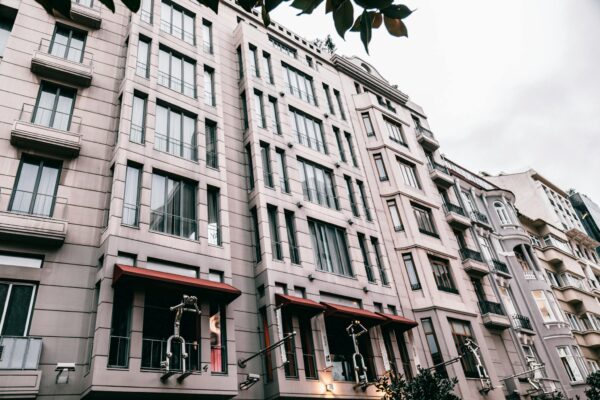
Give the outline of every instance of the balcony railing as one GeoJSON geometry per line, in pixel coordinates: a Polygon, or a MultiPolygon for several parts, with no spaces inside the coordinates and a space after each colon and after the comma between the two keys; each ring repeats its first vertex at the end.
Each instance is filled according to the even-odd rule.
{"type": "Polygon", "coordinates": [[[79,133],[81,128],[81,118],[68,113],[61,112],[57,110],[31,105],[33,104],[23,104],[19,116],[19,121],[26,122],[31,124],[73,133],[79,133]]]}
{"type": "Polygon", "coordinates": [[[441,164],[437,163],[433,161],[429,161],[429,165],[430,171],[436,170],[442,172],[446,174],[449,174],[447,167],[441,164]]]}
{"type": "Polygon", "coordinates": [[[501,272],[506,274],[510,274],[509,270],[506,264],[504,262],[494,259],[492,261],[495,271],[501,272]]]}
{"type": "Polygon", "coordinates": [[[479,306],[482,313],[483,314],[487,314],[489,313],[499,315],[505,315],[505,314],[502,308],[501,304],[485,300],[480,300],[479,302],[479,306]]]}
{"type": "Polygon", "coordinates": [[[467,216],[463,208],[457,205],[451,203],[447,203],[443,205],[443,207],[446,214],[452,212],[466,217],[467,216]]]}
{"type": "Polygon", "coordinates": [[[448,292],[451,293],[456,294],[460,293],[457,291],[459,290],[454,287],[446,286],[442,286],[438,285],[438,289],[442,291],[448,292]]]}
{"type": "Polygon", "coordinates": [[[0,336],[0,370],[37,370],[42,348],[42,339],[33,337],[0,336]]]}
{"type": "Polygon", "coordinates": [[[155,211],[151,211],[150,231],[165,233],[171,235],[182,237],[192,240],[197,240],[197,221],[193,219],[183,217],[174,214],[155,211]]]}
{"type": "Polygon", "coordinates": [[[47,54],[51,56],[88,67],[91,67],[93,59],[93,53],[72,47],[47,39],[42,39],[39,44],[38,49],[39,52],[47,54]]]}
{"type": "MultiPolygon", "coordinates": [[[[166,359],[166,352],[167,340],[143,338],[142,343],[142,356],[141,365],[142,369],[161,369],[161,362],[166,359]]],[[[188,357],[186,360],[186,369],[192,371],[196,371],[200,370],[200,345],[197,343],[192,343],[187,341],[185,346],[188,357]]],[[[179,343],[173,342],[171,348],[172,356],[170,362],[170,369],[177,371],[182,369],[181,347],[179,343]]]]}
{"type": "Polygon", "coordinates": [[[538,278],[536,273],[534,272],[536,271],[527,270],[529,271],[524,271],[524,276],[526,280],[537,280],[538,278]]]}
{"type": "Polygon", "coordinates": [[[65,220],[67,216],[67,198],[51,195],[47,195],[40,193],[35,193],[19,190],[15,191],[9,188],[0,188],[0,211],[7,210],[12,213],[29,215],[37,217],[49,218],[65,220]]]}
{"type": "Polygon", "coordinates": [[[517,329],[522,329],[533,330],[530,319],[527,317],[519,314],[515,314],[512,316],[513,326],[517,329]]]}
{"type": "Polygon", "coordinates": [[[194,139],[193,141],[187,143],[182,141],[177,138],[155,132],[155,143],[154,148],[159,151],[164,152],[193,161],[197,161],[197,147],[194,139]]]}
{"type": "Polygon", "coordinates": [[[417,125],[416,128],[417,134],[420,134],[429,138],[435,140],[434,134],[429,130],[425,128],[420,125],[417,125]]]}
{"type": "Polygon", "coordinates": [[[472,219],[476,221],[484,224],[489,225],[489,221],[486,215],[480,212],[481,211],[473,210],[475,211],[471,211],[471,215],[472,219]]]}
{"type": "Polygon", "coordinates": [[[465,261],[469,259],[480,262],[484,262],[481,253],[478,252],[467,248],[461,248],[459,251],[462,261],[465,261]]]}

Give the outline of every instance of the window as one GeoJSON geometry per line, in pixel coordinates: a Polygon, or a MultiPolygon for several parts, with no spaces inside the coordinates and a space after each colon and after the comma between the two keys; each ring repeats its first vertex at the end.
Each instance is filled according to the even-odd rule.
{"type": "Polygon", "coordinates": [[[324,83],[323,84],[323,90],[324,90],[327,103],[328,107],[329,110],[332,115],[335,115],[335,110],[331,97],[330,89],[328,85],[324,83]]]}
{"type": "Polygon", "coordinates": [[[545,323],[550,322],[554,322],[558,321],[555,311],[551,306],[546,293],[542,290],[533,290],[532,294],[542,317],[545,323]]]}
{"type": "Polygon", "coordinates": [[[271,247],[273,259],[278,260],[283,260],[283,255],[280,237],[279,233],[279,229],[278,214],[277,207],[269,205],[267,207],[269,222],[271,241],[271,247]]]}
{"type": "Polygon", "coordinates": [[[270,147],[267,143],[261,142],[260,144],[261,150],[261,154],[263,173],[263,178],[265,186],[270,188],[274,188],[271,165],[270,152],[270,147]]]}
{"type": "Polygon", "coordinates": [[[343,162],[347,162],[347,160],[345,152],[341,138],[339,129],[335,127],[333,127],[334,134],[335,136],[338,149],[340,156],[341,161],[343,162]]]}
{"type": "Polygon", "coordinates": [[[436,283],[438,289],[444,291],[457,294],[458,292],[453,279],[452,276],[449,263],[446,260],[430,258],[430,261],[436,283]]]}
{"type": "Polygon", "coordinates": [[[241,47],[237,46],[239,47],[236,49],[238,64],[239,75],[239,79],[241,79],[244,77],[243,58],[241,47]]]}
{"type": "Polygon", "coordinates": [[[247,169],[247,184],[248,190],[253,190],[254,188],[254,177],[253,164],[252,153],[251,148],[249,143],[245,148],[245,154],[247,169]]]}
{"type": "Polygon", "coordinates": [[[133,98],[132,111],[130,131],[129,137],[131,142],[140,143],[144,143],[145,139],[145,132],[147,101],[147,97],[139,92],[135,92],[133,98]]]}
{"type": "Polygon", "coordinates": [[[511,224],[511,221],[508,213],[503,203],[498,201],[494,203],[494,207],[501,223],[502,225],[506,225],[511,224]]]}
{"type": "Polygon", "coordinates": [[[254,206],[250,211],[251,222],[253,238],[253,242],[255,253],[255,262],[258,263],[262,260],[261,252],[260,239],[259,224],[257,210],[254,206]]]}
{"type": "Polygon", "coordinates": [[[196,140],[196,117],[186,113],[166,104],[157,104],[156,108],[155,143],[155,149],[164,152],[193,161],[197,161],[196,140]]]}
{"type": "Polygon", "coordinates": [[[301,261],[297,237],[295,222],[295,214],[291,211],[285,210],[284,214],[285,214],[286,227],[290,257],[291,263],[296,264],[300,264],[301,261]]]}
{"type": "Polygon", "coordinates": [[[402,255],[402,256],[407,272],[409,280],[410,285],[412,290],[420,290],[421,286],[417,271],[414,263],[413,258],[411,253],[406,253],[402,255]]]}
{"type": "Polygon", "coordinates": [[[323,153],[327,154],[327,150],[323,134],[321,121],[318,120],[302,112],[290,107],[290,115],[293,129],[299,143],[306,146],[323,153]]]}
{"type": "Polygon", "coordinates": [[[267,127],[266,123],[266,119],[264,111],[263,94],[259,90],[254,90],[254,109],[255,113],[254,118],[256,119],[257,123],[260,128],[265,128],[267,127]]]}
{"type": "Polygon", "coordinates": [[[316,220],[310,219],[308,220],[314,254],[318,269],[324,271],[352,277],[354,275],[351,266],[349,255],[345,229],[316,220]]]}
{"type": "Polygon", "coordinates": [[[592,373],[600,371],[600,366],[599,366],[597,361],[593,360],[588,360],[588,368],[590,373],[592,373]]]}
{"type": "Polygon", "coordinates": [[[316,106],[317,104],[314,92],[312,77],[282,62],[283,70],[283,74],[285,86],[287,86],[289,93],[311,104],[316,106]]]}
{"type": "Polygon", "coordinates": [[[240,96],[241,104],[241,112],[242,116],[243,126],[242,126],[244,130],[247,130],[249,126],[248,115],[247,102],[245,92],[242,92],[240,96]]]}
{"type": "Polygon", "coordinates": [[[387,203],[390,214],[392,221],[392,223],[396,232],[404,230],[403,229],[403,227],[398,208],[395,200],[388,200],[387,203]]]}
{"type": "Polygon", "coordinates": [[[51,217],[53,214],[61,167],[59,162],[35,158],[24,155],[19,168],[9,207],[9,211],[47,217],[51,217]]]}
{"type": "Polygon", "coordinates": [[[352,212],[355,217],[359,217],[360,215],[356,201],[354,191],[353,185],[351,177],[347,176],[344,176],[344,177],[346,184],[347,190],[352,212]]]}
{"type": "Polygon", "coordinates": [[[195,24],[195,15],[172,3],[163,0],[161,4],[161,25],[160,23],[161,30],[181,39],[194,46],[195,40],[194,26],[195,24]]]}
{"type": "Polygon", "coordinates": [[[421,325],[423,329],[433,363],[436,368],[436,373],[440,374],[443,377],[447,379],[448,375],[444,364],[443,366],[444,361],[438,342],[434,327],[430,318],[421,319],[421,325]]]}
{"type": "Polygon", "coordinates": [[[316,164],[303,160],[299,159],[298,162],[299,173],[305,199],[329,208],[339,209],[335,192],[335,188],[332,171],[316,164]]]}
{"type": "Polygon", "coordinates": [[[342,101],[341,96],[339,91],[334,89],[333,91],[336,99],[336,103],[340,113],[342,120],[346,120],[346,116],[344,110],[342,101]]]}
{"type": "Polygon", "coordinates": [[[385,123],[388,131],[389,137],[391,140],[404,146],[407,146],[406,143],[401,125],[389,119],[384,118],[385,123]]]}
{"type": "Polygon", "coordinates": [[[351,134],[347,132],[344,132],[344,134],[346,141],[352,160],[354,167],[358,167],[358,163],[355,152],[354,148],[351,134]]]}
{"type": "Polygon", "coordinates": [[[151,199],[150,231],[160,232],[193,240],[197,240],[196,203],[196,184],[174,177],[169,177],[165,175],[154,173],[152,178],[151,199]]]}
{"type": "Polygon", "coordinates": [[[370,283],[375,283],[375,278],[372,269],[368,252],[366,240],[364,234],[358,233],[357,235],[360,249],[367,278],[370,283]]]}
{"type": "Polygon", "coordinates": [[[43,261],[43,256],[27,255],[20,254],[14,253],[10,253],[0,252],[0,266],[12,266],[30,268],[41,268],[43,261]]]}
{"type": "Polygon", "coordinates": [[[151,24],[152,24],[153,12],[153,1],[151,0],[141,0],[140,13],[140,17],[141,21],[151,24]]]}
{"type": "Polygon", "coordinates": [[[290,191],[288,178],[287,173],[287,168],[285,155],[285,151],[281,149],[276,149],[276,155],[278,170],[280,185],[281,191],[285,193],[289,193],[290,191]]]}
{"type": "Polygon", "coordinates": [[[304,368],[306,379],[318,379],[317,366],[315,356],[312,327],[311,326],[311,319],[304,316],[298,316],[299,323],[300,337],[303,356],[304,368]]]}
{"type": "Polygon", "coordinates": [[[218,146],[217,131],[217,127],[216,123],[212,121],[206,120],[205,123],[206,154],[206,162],[207,166],[212,168],[219,169],[218,146]]]}
{"type": "Polygon", "coordinates": [[[0,58],[2,58],[5,50],[6,44],[10,36],[15,19],[16,18],[17,10],[7,7],[2,6],[0,9],[0,58]]]}
{"type": "Polygon", "coordinates": [[[258,63],[258,55],[257,48],[251,44],[249,45],[250,55],[250,69],[253,75],[256,77],[260,78],[260,71],[258,63]]]}
{"type": "Polygon", "coordinates": [[[122,223],[125,225],[138,226],[139,220],[139,202],[140,186],[142,173],[140,168],[132,165],[128,165],[126,171],[125,187],[123,203],[123,212],[122,223]]]}
{"type": "Polygon", "coordinates": [[[414,164],[411,164],[400,159],[398,159],[398,164],[400,168],[402,179],[405,185],[418,189],[421,189],[417,176],[416,168],[414,164]]]}
{"type": "Polygon", "coordinates": [[[431,210],[427,208],[414,203],[411,203],[413,210],[420,232],[427,235],[438,237],[437,231],[436,231],[431,210]]]}
{"type": "Polygon", "coordinates": [[[49,54],[61,58],[77,63],[81,63],[83,60],[86,37],[86,32],[62,25],[57,25],[49,48],[49,54]]]}
{"type": "Polygon", "coordinates": [[[263,68],[265,75],[265,80],[269,83],[274,85],[274,81],[272,69],[271,58],[270,54],[266,52],[262,52],[263,58],[263,68]]]}
{"type": "Polygon", "coordinates": [[[294,58],[298,57],[297,56],[297,50],[280,41],[269,35],[269,40],[274,47],[285,54],[294,58]]]}
{"type": "Polygon", "coordinates": [[[381,181],[387,181],[389,180],[385,166],[384,162],[382,158],[381,154],[376,154],[373,156],[378,173],[379,179],[381,181]]]}
{"type": "Polygon", "coordinates": [[[212,186],[207,186],[207,210],[208,214],[207,225],[207,229],[208,243],[214,245],[220,246],[222,243],[221,224],[220,215],[220,189],[212,186]]]}
{"type": "Polygon", "coordinates": [[[466,378],[480,378],[477,361],[473,353],[464,350],[465,341],[469,340],[474,341],[470,323],[465,321],[460,320],[448,319],[451,327],[453,339],[458,353],[462,355],[461,362],[466,378]]]}
{"type": "Polygon", "coordinates": [[[364,212],[366,217],[368,221],[372,221],[372,217],[370,209],[365,190],[363,182],[358,180],[356,181],[359,191],[359,192],[361,199],[364,212]]]}
{"type": "Polygon", "coordinates": [[[493,247],[489,239],[489,238],[481,236],[480,234],[476,234],[476,236],[481,248],[483,257],[485,261],[489,264],[492,264],[494,259],[495,259],[493,247]]]}
{"type": "Polygon", "coordinates": [[[137,51],[136,70],[137,75],[145,78],[149,78],[150,59],[151,49],[151,40],[147,38],[140,35],[139,38],[137,51]]]}
{"type": "Polygon", "coordinates": [[[132,302],[132,292],[122,285],[115,289],[114,294],[109,345],[108,366],[112,368],[128,368],[129,362],[130,330],[132,302]]]}
{"type": "MultiPolygon", "coordinates": [[[[286,353],[287,361],[284,366],[285,378],[298,378],[298,367],[296,357],[296,347],[294,337],[289,340],[286,340],[283,347],[286,353]]],[[[280,331],[284,336],[295,331],[293,324],[292,313],[288,310],[284,309],[280,311],[282,316],[278,321],[280,331]]]]}
{"type": "Polygon", "coordinates": [[[373,248],[375,252],[376,260],[376,264],[379,272],[380,278],[382,285],[389,285],[389,282],[383,261],[379,242],[377,238],[371,236],[371,243],[373,248]]]}
{"type": "Polygon", "coordinates": [[[202,21],[203,51],[209,54],[213,54],[213,43],[212,22],[209,21],[204,19],[202,21]]]}
{"type": "Polygon", "coordinates": [[[165,47],[159,48],[159,64],[158,83],[161,85],[190,97],[196,97],[196,85],[195,74],[196,62],[181,55],[165,47]]]}
{"type": "MultiPolygon", "coordinates": [[[[558,354],[568,375],[571,382],[583,381],[583,375],[576,360],[576,357],[573,355],[572,350],[569,346],[559,346],[557,348],[558,354]]],[[[574,345],[573,348],[579,349],[574,345]]]]}
{"type": "Polygon", "coordinates": [[[204,100],[206,105],[212,106],[216,106],[215,91],[215,82],[214,75],[215,77],[214,71],[212,68],[205,66],[204,69],[204,100]]]}
{"type": "Polygon", "coordinates": [[[375,136],[375,133],[373,125],[370,116],[369,112],[365,112],[361,114],[362,119],[366,133],[367,137],[371,137],[375,136]]]}
{"type": "Polygon", "coordinates": [[[582,331],[578,318],[575,315],[571,313],[565,312],[565,314],[572,330],[582,331]]]}
{"type": "Polygon", "coordinates": [[[209,326],[210,334],[211,356],[211,371],[214,373],[227,373],[227,348],[226,309],[225,305],[211,301],[210,308],[209,326]]]}
{"type": "Polygon", "coordinates": [[[271,121],[271,126],[273,133],[280,135],[282,134],[280,124],[278,106],[277,99],[273,97],[269,96],[268,101],[269,99],[269,109],[271,121]]]}
{"type": "Polygon", "coordinates": [[[34,124],[40,125],[65,131],[68,131],[70,127],[75,97],[75,90],[70,88],[63,87],[44,81],[43,81],[40,88],[36,105],[34,111],[32,120],[34,124]]]}
{"type": "Polygon", "coordinates": [[[29,332],[29,328],[32,315],[36,289],[36,285],[8,282],[0,282],[0,335],[5,336],[27,336],[29,332]]]}

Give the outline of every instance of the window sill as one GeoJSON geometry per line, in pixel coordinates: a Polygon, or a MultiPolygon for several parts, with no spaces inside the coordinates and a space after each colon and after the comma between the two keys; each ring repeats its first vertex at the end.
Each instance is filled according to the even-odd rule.
{"type": "Polygon", "coordinates": [[[131,225],[123,223],[121,223],[121,226],[124,227],[133,229],[140,230],[140,229],[139,225],[131,225]]]}
{"type": "Polygon", "coordinates": [[[213,170],[219,172],[220,170],[220,168],[218,166],[216,167],[211,166],[207,164],[206,167],[208,169],[213,170]]]}
{"type": "Polygon", "coordinates": [[[358,280],[356,276],[354,275],[345,275],[329,271],[323,270],[317,268],[315,271],[317,271],[323,273],[341,277],[356,280],[358,280]]]}
{"type": "Polygon", "coordinates": [[[201,242],[197,239],[190,239],[186,237],[174,235],[158,231],[153,230],[149,230],[150,233],[159,234],[157,235],[165,236],[170,238],[174,238],[184,240],[190,242],[196,243],[200,243],[201,242]]]}

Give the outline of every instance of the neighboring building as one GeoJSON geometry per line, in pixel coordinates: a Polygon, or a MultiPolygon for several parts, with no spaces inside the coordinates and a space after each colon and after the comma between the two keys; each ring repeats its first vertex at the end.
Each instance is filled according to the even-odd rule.
{"type": "MultiPolygon", "coordinates": [[[[114,15],[96,1],[74,1],[70,18],[49,15],[33,0],[6,0],[0,7],[0,79],[4,93],[0,107],[0,398],[121,399],[274,398],[380,398],[373,385],[357,385],[353,362],[354,346],[347,329],[358,319],[367,330],[357,341],[369,383],[393,368],[410,378],[423,366],[460,380],[455,392],[465,399],[496,399],[541,393],[513,376],[526,376],[571,394],[575,392],[559,363],[580,366],[576,346],[562,320],[548,323],[528,296],[528,289],[549,292],[543,279],[536,288],[520,289],[520,260],[541,271],[533,253],[511,207],[516,197],[451,163],[448,169],[422,109],[361,59],[329,55],[277,23],[262,27],[258,13],[245,13],[232,1],[222,0],[218,16],[193,0],[143,0],[138,14],[131,14],[120,2],[114,15]],[[495,202],[504,201],[511,223],[490,218],[495,202]],[[526,372],[537,358],[532,342],[545,366],[544,376],[526,372]],[[543,349],[541,342],[568,344],[563,353],[543,349]],[[507,287],[514,288],[514,305],[508,305],[507,287]],[[176,321],[176,309],[188,310],[176,321]]],[[[598,361],[594,330],[584,329],[577,336],[584,358],[598,361]]],[[[565,288],[563,307],[591,307],[587,299],[580,305],[565,288]]],[[[596,242],[574,231],[567,237],[588,249],[596,242]]],[[[586,264],[585,255],[570,264],[586,264]]]]}
{"type": "MultiPolygon", "coordinates": [[[[600,243],[600,206],[584,194],[574,192],[569,194],[569,199],[571,202],[578,215],[580,220],[588,235],[600,243]]],[[[595,250],[600,257],[600,246],[595,250]]]]}

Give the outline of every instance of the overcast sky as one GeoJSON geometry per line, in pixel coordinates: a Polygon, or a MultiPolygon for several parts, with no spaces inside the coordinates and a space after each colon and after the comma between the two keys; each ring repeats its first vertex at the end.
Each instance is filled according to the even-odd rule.
{"type": "Polygon", "coordinates": [[[360,56],[372,63],[391,83],[395,83],[426,111],[432,129],[440,142],[443,153],[470,169],[492,173],[522,171],[532,167],[564,189],[575,188],[600,203],[600,0],[505,0],[501,1],[467,0],[445,1],[441,0],[397,1],[418,9],[406,21],[410,38],[392,38],[382,28],[375,33],[370,49],[371,57],[367,56],[356,34],[348,34],[346,43],[336,35],[331,15],[325,16],[322,6],[310,17],[295,17],[295,12],[285,3],[274,14],[275,19],[306,38],[324,37],[331,32],[340,54],[360,56]]]}

